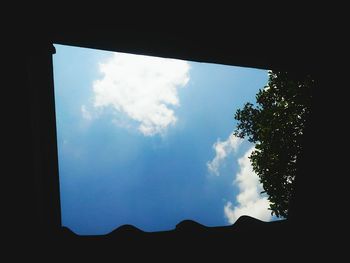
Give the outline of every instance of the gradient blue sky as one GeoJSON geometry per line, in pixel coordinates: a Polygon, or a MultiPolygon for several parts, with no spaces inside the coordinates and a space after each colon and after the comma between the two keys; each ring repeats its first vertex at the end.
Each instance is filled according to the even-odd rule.
{"type": "Polygon", "coordinates": [[[254,102],[256,92],[267,84],[268,70],[262,70],[213,64],[153,58],[59,45],[55,45],[54,66],[55,94],[58,140],[62,224],[78,234],[85,235],[105,234],[124,224],[131,224],[145,231],[159,231],[172,229],[182,220],[191,219],[207,226],[219,226],[231,224],[243,213],[268,221],[272,219],[267,209],[268,201],[259,194],[261,187],[249,164],[248,157],[253,145],[231,136],[236,124],[233,113],[247,101],[254,102]]]}

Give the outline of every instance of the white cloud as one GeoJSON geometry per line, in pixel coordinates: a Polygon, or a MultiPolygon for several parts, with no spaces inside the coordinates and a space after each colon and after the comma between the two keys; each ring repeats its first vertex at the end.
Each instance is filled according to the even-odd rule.
{"type": "Polygon", "coordinates": [[[189,74],[190,66],[188,62],[179,60],[137,55],[120,53],[114,53],[110,59],[98,66],[103,77],[93,83],[94,99],[94,108],[101,108],[111,106],[117,111],[122,113],[138,123],[138,130],[146,136],[150,136],[164,132],[169,126],[175,124],[177,120],[173,107],[180,105],[178,95],[178,88],[184,87],[188,82],[190,78],[189,74]]]}
{"type": "Polygon", "coordinates": [[[231,134],[225,141],[221,141],[219,138],[215,144],[214,142],[213,148],[215,152],[215,156],[212,161],[207,162],[208,171],[218,176],[220,175],[219,170],[219,169],[221,165],[225,159],[232,151],[236,152],[243,141],[244,140],[231,134]]]}
{"type": "Polygon", "coordinates": [[[271,220],[271,213],[269,209],[269,202],[267,197],[262,197],[260,193],[263,189],[258,177],[253,171],[249,157],[254,149],[254,147],[246,152],[238,161],[240,169],[235,179],[234,183],[238,185],[240,192],[237,196],[237,206],[233,206],[232,202],[227,202],[224,208],[224,213],[229,223],[233,224],[240,216],[244,215],[248,215],[264,221],[268,221],[271,220]]]}
{"type": "Polygon", "coordinates": [[[82,105],[81,107],[81,111],[83,118],[87,120],[91,120],[92,119],[92,115],[91,114],[87,109],[85,105],[82,105]]]}

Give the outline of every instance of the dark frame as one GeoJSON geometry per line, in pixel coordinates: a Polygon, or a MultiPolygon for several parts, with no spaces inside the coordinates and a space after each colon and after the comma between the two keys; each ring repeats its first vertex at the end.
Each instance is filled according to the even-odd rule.
{"type": "MultiPolygon", "coordinates": [[[[132,28],[80,27],[58,28],[32,36],[33,41],[29,46],[29,51],[26,55],[26,64],[23,81],[29,103],[30,114],[27,132],[31,135],[26,143],[29,147],[27,162],[33,181],[29,181],[23,195],[28,197],[30,201],[38,204],[35,212],[29,208],[25,215],[29,228],[28,233],[35,236],[41,243],[54,242],[58,244],[57,249],[70,247],[66,244],[74,244],[80,248],[93,247],[97,250],[113,249],[114,245],[123,243],[128,248],[132,247],[149,249],[155,245],[170,248],[176,247],[187,242],[197,242],[201,245],[219,249],[219,244],[233,244],[244,251],[245,244],[252,238],[264,235],[269,237],[266,243],[253,246],[260,251],[268,248],[268,243],[289,233],[293,237],[304,231],[316,231],[302,220],[309,209],[306,201],[314,203],[314,196],[309,191],[313,185],[315,177],[315,148],[317,142],[313,135],[318,130],[320,123],[313,117],[305,141],[305,154],[300,163],[300,173],[304,175],[297,182],[297,192],[291,208],[293,212],[288,220],[282,224],[265,224],[249,219],[236,224],[231,228],[206,229],[194,222],[180,223],[175,230],[161,233],[142,233],[131,226],[120,229],[104,237],[78,237],[66,229],[61,227],[56,135],[56,126],[54,106],[52,63],[53,43],[132,53],[231,65],[312,73],[318,79],[321,92],[327,82],[324,78],[318,52],[309,48],[317,43],[317,39],[309,38],[306,44],[301,44],[288,35],[282,35],[279,43],[263,43],[259,41],[263,36],[259,29],[253,34],[238,33],[242,40],[241,42],[231,38],[225,29],[209,34],[205,31],[197,30],[197,35],[190,29],[178,31],[176,29],[165,32],[161,30],[149,30],[141,27],[132,28]],[[35,190],[35,194],[29,192],[30,187],[35,190]],[[118,29],[118,35],[113,33],[118,29]]],[[[315,102],[314,117],[319,114],[319,107],[315,102]]],[[[277,246],[277,250],[284,248],[281,244],[277,246]]],[[[321,181],[319,186],[324,186],[321,181]]],[[[321,206],[316,204],[316,208],[321,206]]]]}

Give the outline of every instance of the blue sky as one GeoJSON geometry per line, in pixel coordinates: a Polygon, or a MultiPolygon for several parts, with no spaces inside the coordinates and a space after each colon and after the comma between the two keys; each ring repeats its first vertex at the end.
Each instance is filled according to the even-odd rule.
{"type": "Polygon", "coordinates": [[[145,231],[158,231],[174,229],[177,223],[188,218],[208,226],[229,225],[244,213],[266,221],[272,220],[266,196],[260,196],[261,186],[251,168],[248,157],[254,145],[231,135],[235,127],[234,112],[246,102],[254,102],[256,92],[267,84],[268,70],[263,70],[134,55],[59,45],[55,45],[57,51],[54,58],[55,97],[58,141],[62,224],[78,234],[85,235],[107,234],[123,224],[131,224],[145,231]]]}

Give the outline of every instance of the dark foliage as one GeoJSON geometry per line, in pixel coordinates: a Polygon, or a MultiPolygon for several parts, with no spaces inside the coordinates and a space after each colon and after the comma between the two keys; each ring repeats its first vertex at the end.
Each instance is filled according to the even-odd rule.
{"type": "Polygon", "coordinates": [[[284,72],[270,71],[268,83],[263,89],[260,89],[256,96],[256,106],[251,103],[246,103],[242,109],[238,109],[235,115],[235,119],[239,121],[234,134],[242,138],[247,137],[249,141],[255,143],[255,148],[250,157],[253,169],[259,177],[261,182],[270,202],[270,209],[272,213],[279,217],[288,217],[288,205],[294,190],[294,183],[297,172],[296,169],[296,163],[303,149],[302,140],[306,124],[311,107],[312,91],[315,86],[315,82],[310,75],[295,75],[284,72]]]}

